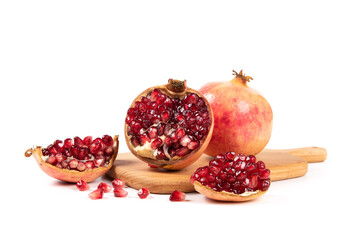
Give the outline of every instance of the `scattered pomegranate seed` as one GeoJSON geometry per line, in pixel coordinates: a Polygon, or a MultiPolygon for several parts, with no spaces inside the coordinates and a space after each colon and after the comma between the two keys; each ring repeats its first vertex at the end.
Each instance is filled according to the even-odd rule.
{"type": "Polygon", "coordinates": [[[90,193],[88,194],[90,195],[88,195],[90,199],[94,200],[101,199],[103,198],[103,194],[104,192],[102,188],[98,189],[97,189],[90,193]]]}
{"type": "Polygon", "coordinates": [[[111,191],[112,187],[109,185],[103,182],[102,182],[98,185],[98,189],[101,189],[105,192],[103,193],[107,193],[111,191]]]}
{"type": "Polygon", "coordinates": [[[89,185],[84,181],[83,180],[79,180],[76,184],[76,186],[80,191],[84,191],[89,189],[89,185]]]}
{"type": "Polygon", "coordinates": [[[114,192],[114,196],[116,197],[120,197],[122,198],[127,196],[128,194],[128,192],[126,190],[122,189],[114,189],[113,192],[114,192]]]}
{"type": "Polygon", "coordinates": [[[145,199],[149,194],[150,193],[148,189],[146,188],[142,188],[140,189],[139,190],[137,194],[138,194],[138,195],[141,199],[145,199]]]}
{"type": "Polygon", "coordinates": [[[121,189],[125,187],[125,182],[121,179],[117,178],[112,181],[112,185],[114,189],[121,189]]]}
{"type": "Polygon", "coordinates": [[[169,201],[184,201],[186,197],[186,194],[177,190],[176,190],[171,193],[173,194],[171,194],[169,199],[171,200],[169,201]]]}

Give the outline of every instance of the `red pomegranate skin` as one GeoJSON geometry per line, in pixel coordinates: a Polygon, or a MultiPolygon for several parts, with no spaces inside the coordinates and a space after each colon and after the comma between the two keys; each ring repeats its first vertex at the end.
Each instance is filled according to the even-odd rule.
{"type": "Polygon", "coordinates": [[[220,82],[212,82],[205,85],[199,90],[209,102],[212,108],[214,116],[214,128],[211,140],[205,152],[207,154],[213,156],[223,152],[234,151],[241,152],[247,155],[255,155],[264,149],[270,138],[272,130],[273,118],[273,113],[270,105],[264,97],[257,91],[247,86],[250,77],[242,76],[242,71],[238,74],[237,72],[234,79],[230,81],[220,82]]]}

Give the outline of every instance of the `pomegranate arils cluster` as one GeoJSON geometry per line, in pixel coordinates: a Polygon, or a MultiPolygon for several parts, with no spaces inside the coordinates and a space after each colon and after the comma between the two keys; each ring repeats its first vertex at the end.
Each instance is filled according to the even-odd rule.
{"type": "Polygon", "coordinates": [[[108,166],[110,161],[113,156],[114,152],[114,142],[112,137],[108,135],[105,135],[101,138],[97,138],[93,140],[91,136],[88,136],[83,139],[79,137],[74,137],[74,139],[68,138],[63,141],[57,140],[52,144],[47,147],[42,149],[42,153],[47,163],[49,163],[59,168],[79,171],[83,171],[100,167],[108,166]]]}
{"type": "Polygon", "coordinates": [[[225,191],[237,194],[241,194],[245,192],[253,192],[258,190],[265,191],[270,187],[270,170],[266,168],[265,163],[261,161],[256,161],[256,157],[252,155],[246,156],[242,154],[236,154],[232,151],[227,153],[218,155],[209,162],[209,166],[200,167],[194,172],[190,179],[193,184],[196,181],[200,182],[202,185],[207,186],[216,191],[225,191]]]}
{"type": "Polygon", "coordinates": [[[155,89],[146,96],[141,97],[141,101],[136,101],[133,107],[128,110],[126,119],[127,129],[127,135],[131,137],[131,143],[135,149],[145,145],[153,151],[154,158],[160,160],[168,160],[176,156],[181,157],[188,155],[192,151],[198,148],[202,139],[207,135],[212,122],[210,118],[208,109],[203,98],[194,93],[190,93],[181,99],[177,98],[171,98],[163,93],[159,89],[155,89]]]}

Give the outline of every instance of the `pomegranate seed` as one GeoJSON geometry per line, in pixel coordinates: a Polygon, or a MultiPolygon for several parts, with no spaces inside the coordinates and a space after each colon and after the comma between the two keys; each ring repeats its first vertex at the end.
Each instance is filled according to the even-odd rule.
{"type": "Polygon", "coordinates": [[[104,135],[102,138],[102,140],[106,147],[107,146],[113,146],[113,139],[112,137],[108,135],[104,135]]]}
{"type": "Polygon", "coordinates": [[[270,185],[270,170],[266,168],[265,163],[260,161],[255,163],[256,159],[255,156],[250,155],[246,157],[241,154],[236,154],[233,152],[229,152],[224,154],[220,154],[210,161],[208,166],[198,168],[190,177],[190,181],[193,183],[197,181],[202,184],[211,188],[216,191],[228,191],[236,194],[240,194],[247,191],[250,192],[258,190],[264,191],[268,189],[270,185]]]}
{"type": "Polygon", "coordinates": [[[60,162],[66,159],[66,158],[63,154],[59,153],[58,153],[55,155],[57,162],[61,163],[60,162]]]}
{"type": "Polygon", "coordinates": [[[188,148],[191,150],[195,150],[199,145],[199,142],[197,141],[192,141],[188,144],[188,148]]]}
{"type": "Polygon", "coordinates": [[[65,148],[62,154],[67,157],[71,157],[72,156],[71,152],[69,148],[65,148]]]}
{"type": "Polygon", "coordinates": [[[103,189],[97,189],[95,190],[88,195],[90,199],[95,200],[104,198],[103,197],[103,191],[104,193],[103,189]]]}
{"type": "Polygon", "coordinates": [[[96,154],[100,149],[101,151],[101,144],[97,142],[93,142],[90,146],[89,149],[92,154],[96,154]]]}
{"type": "Polygon", "coordinates": [[[150,138],[153,139],[157,138],[158,136],[158,131],[156,127],[151,127],[150,129],[149,127],[148,133],[150,138]]]}
{"type": "Polygon", "coordinates": [[[104,151],[105,155],[110,156],[112,156],[114,152],[114,150],[112,146],[107,146],[104,151]]]}
{"type": "Polygon", "coordinates": [[[76,167],[78,171],[83,171],[87,168],[86,167],[85,163],[81,162],[78,162],[78,163],[77,167],[76,167]]]}
{"type": "Polygon", "coordinates": [[[57,163],[57,160],[54,154],[51,154],[46,161],[48,163],[53,165],[57,163]]]}
{"type": "Polygon", "coordinates": [[[56,148],[52,145],[51,144],[48,148],[49,153],[52,154],[57,154],[58,152],[56,148]]]}
{"type": "Polygon", "coordinates": [[[87,148],[80,148],[79,151],[77,158],[77,159],[81,160],[85,160],[84,159],[87,154],[87,148]]]}
{"type": "Polygon", "coordinates": [[[73,140],[70,138],[68,138],[64,140],[64,148],[71,148],[73,145],[73,140]]]}
{"type": "Polygon", "coordinates": [[[117,178],[112,181],[112,185],[114,189],[121,189],[125,187],[125,182],[121,179],[117,178]]]}
{"type": "Polygon", "coordinates": [[[160,147],[163,143],[163,141],[159,138],[158,138],[151,143],[151,147],[152,149],[156,149],[160,147]]]}
{"type": "Polygon", "coordinates": [[[141,199],[145,199],[149,194],[150,193],[148,189],[146,188],[142,188],[138,191],[137,195],[138,193],[138,195],[141,199]]]}
{"type": "Polygon", "coordinates": [[[98,185],[98,189],[101,189],[105,192],[103,193],[107,193],[111,191],[112,187],[109,185],[103,182],[102,182],[98,185]]]}
{"type": "Polygon", "coordinates": [[[74,136],[74,144],[79,147],[83,147],[84,146],[84,142],[83,141],[80,137],[76,136],[75,138],[74,136]]]}
{"type": "Polygon", "coordinates": [[[171,194],[169,199],[171,200],[169,201],[184,201],[186,197],[185,193],[181,192],[177,190],[176,190],[171,193],[173,194],[171,194]]]}
{"type": "Polygon", "coordinates": [[[88,184],[84,181],[83,180],[79,180],[76,184],[76,186],[80,191],[84,191],[89,189],[90,188],[88,184]]]}
{"type": "Polygon", "coordinates": [[[92,141],[92,137],[90,136],[86,136],[83,140],[84,145],[88,147],[89,147],[92,141]]]}
{"type": "Polygon", "coordinates": [[[105,149],[105,145],[102,139],[101,138],[97,138],[95,139],[94,139],[92,143],[96,143],[100,145],[100,149],[98,150],[102,150],[101,151],[105,149]]]}
{"type": "Polygon", "coordinates": [[[141,135],[140,136],[139,138],[141,145],[147,144],[146,143],[151,141],[151,140],[147,134],[145,133],[141,135]]]}
{"type": "Polygon", "coordinates": [[[71,145],[70,152],[71,150],[71,155],[75,158],[77,158],[79,153],[79,147],[74,145],[72,147],[71,145]]]}
{"type": "Polygon", "coordinates": [[[62,167],[64,168],[68,168],[69,163],[67,163],[69,162],[65,160],[61,162],[62,167]]]}
{"type": "Polygon", "coordinates": [[[113,190],[114,194],[115,197],[119,197],[123,198],[127,196],[128,194],[128,192],[126,190],[122,189],[115,189],[113,190]]]}
{"type": "Polygon", "coordinates": [[[86,168],[87,169],[91,169],[95,168],[95,165],[93,161],[87,161],[85,162],[86,168]]]}
{"type": "Polygon", "coordinates": [[[105,157],[103,156],[97,156],[94,160],[94,164],[97,168],[98,167],[103,165],[105,161],[105,157]]]}
{"type": "Polygon", "coordinates": [[[63,149],[64,151],[64,146],[62,145],[64,145],[62,141],[60,140],[56,140],[53,145],[57,151],[58,153],[62,153],[63,149]]]}
{"type": "Polygon", "coordinates": [[[78,165],[79,162],[75,159],[74,159],[70,161],[69,162],[69,167],[72,169],[76,169],[78,165]]]}
{"type": "Polygon", "coordinates": [[[135,147],[139,146],[140,144],[139,139],[136,137],[132,137],[131,140],[132,145],[135,147]]]}
{"type": "Polygon", "coordinates": [[[49,149],[43,148],[42,151],[42,155],[44,156],[48,156],[50,154],[48,150],[49,149]]]}
{"type": "Polygon", "coordinates": [[[186,155],[190,152],[189,148],[185,147],[183,147],[179,149],[176,149],[176,155],[181,157],[186,155]]]}

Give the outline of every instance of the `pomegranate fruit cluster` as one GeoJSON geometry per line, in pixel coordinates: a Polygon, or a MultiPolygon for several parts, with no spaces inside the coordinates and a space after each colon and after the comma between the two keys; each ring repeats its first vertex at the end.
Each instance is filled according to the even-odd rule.
{"type": "Polygon", "coordinates": [[[46,148],[42,148],[42,153],[46,162],[52,164],[58,168],[75,170],[79,171],[83,171],[100,167],[108,166],[112,157],[114,153],[114,142],[112,137],[108,135],[105,135],[101,138],[97,138],[93,140],[91,136],[88,136],[83,139],[79,137],[74,137],[74,139],[68,138],[63,141],[61,140],[56,140],[46,148]]]}
{"type": "MultiPolygon", "coordinates": [[[[204,147],[205,141],[212,132],[213,125],[212,112],[207,100],[194,90],[187,88],[184,82],[170,79],[168,85],[151,88],[139,95],[128,110],[125,122],[125,133],[129,148],[136,156],[150,164],[157,167],[172,168],[163,166],[170,166],[177,161],[192,155],[193,152],[197,151],[204,146],[200,154],[204,151],[210,139],[207,142],[204,147]]],[[[200,155],[190,159],[187,164],[183,164],[179,167],[175,167],[172,169],[180,169],[194,162],[200,155]]]]}
{"type": "Polygon", "coordinates": [[[235,154],[234,152],[226,152],[228,153],[218,155],[210,161],[208,166],[201,167],[196,170],[191,177],[190,180],[193,184],[196,181],[203,185],[208,187],[217,192],[223,191],[238,194],[251,193],[259,191],[267,191],[270,185],[270,170],[266,168],[265,163],[261,161],[256,161],[256,157],[252,155],[235,154]]]}

